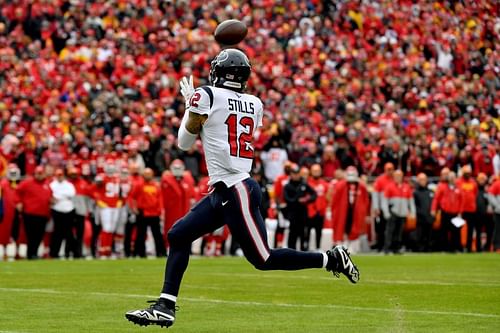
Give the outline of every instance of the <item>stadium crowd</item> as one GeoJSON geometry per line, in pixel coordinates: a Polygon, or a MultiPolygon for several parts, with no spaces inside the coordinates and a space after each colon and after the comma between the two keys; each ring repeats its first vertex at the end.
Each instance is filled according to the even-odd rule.
{"type": "MultiPolygon", "coordinates": [[[[5,176],[9,168],[22,177],[47,177],[51,184],[65,175],[87,180],[91,188],[110,178],[172,175],[172,161],[181,160],[190,176],[182,183],[203,194],[207,173],[201,145],[197,144],[187,153],[176,148],[176,135],[184,110],[184,102],[178,91],[178,79],[193,74],[196,86],[207,84],[210,61],[220,48],[211,36],[217,24],[228,18],[241,18],[249,28],[249,35],[239,46],[249,55],[253,68],[248,90],[261,98],[265,106],[264,126],[255,134],[256,170],[262,173],[263,182],[276,185],[288,160],[301,167],[302,179],[319,164],[324,182],[340,180],[342,169],[360,184],[374,194],[363,218],[370,216],[376,222],[378,249],[399,251],[401,224],[407,216],[420,214],[411,199],[403,210],[403,200],[392,202],[388,198],[399,197],[398,187],[386,196],[387,181],[371,183],[374,178],[393,168],[398,179],[424,175],[437,181],[443,170],[451,173],[470,174],[467,181],[477,178],[492,195],[493,203],[487,209],[500,228],[500,206],[496,183],[500,172],[500,105],[499,4],[494,1],[408,1],[380,2],[258,0],[254,1],[120,1],[54,1],[2,0],[0,4],[0,172],[5,176]],[[400,211],[390,211],[396,202],[400,211]]],[[[449,226],[454,215],[477,212],[477,208],[465,207],[459,201],[450,205],[440,202],[428,207],[429,214],[439,212],[450,235],[449,243],[457,243],[456,231],[449,226]]],[[[67,211],[52,200],[38,215],[55,220],[67,211]]],[[[284,207],[286,200],[275,195],[276,188],[272,188],[270,197],[276,198],[268,207],[284,207]]],[[[9,190],[3,187],[4,219],[16,220],[5,204],[9,190]]],[[[88,196],[101,209],[117,204],[101,202],[95,191],[88,196]]],[[[136,205],[142,200],[131,201],[119,190],[130,211],[140,212],[136,205]]],[[[155,211],[146,224],[161,233],[155,226],[162,212],[155,211]]],[[[99,243],[103,252],[108,256],[110,238],[106,236],[99,243]]],[[[323,202],[319,211],[329,221],[332,213],[323,202]]],[[[164,199],[163,211],[176,210],[177,206],[164,199]]],[[[88,207],[78,213],[86,218],[94,207],[88,207]]],[[[438,185],[435,195],[441,198],[445,187],[438,185]]],[[[11,187],[16,186],[10,177],[3,182],[11,187]]],[[[24,202],[17,210],[22,211],[31,203],[24,202]]],[[[58,239],[67,231],[57,229],[58,239]]],[[[157,246],[161,247],[160,237],[155,237],[157,246]]],[[[315,204],[310,196],[304,203],[315,204]]],[[[455,189],[453,178],[448,188],[455,189]]],[[[329,183],[332,198],[336,194],[329,183]]]]}

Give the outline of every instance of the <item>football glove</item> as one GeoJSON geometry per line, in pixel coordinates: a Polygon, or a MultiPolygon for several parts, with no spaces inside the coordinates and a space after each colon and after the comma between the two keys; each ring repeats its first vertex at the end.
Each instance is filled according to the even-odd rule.
{"type": "Polygon", "coordinates": [[[193,83],[193,77],[191,74],[189,78],[184,77],[179,81],[180,87],[180,91],[185,100],[185,102],[186,110],[189,106],[189,103],[191,98],[195,91],[193,83]]]}

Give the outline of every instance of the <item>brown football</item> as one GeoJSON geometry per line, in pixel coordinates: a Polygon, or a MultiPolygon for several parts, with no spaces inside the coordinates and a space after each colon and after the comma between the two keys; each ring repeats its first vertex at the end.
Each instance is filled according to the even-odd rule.
{"type": "Polygon", "coordinates": [[[215,30],[214,35],[216,41],[223,46],[232,45],[237,44],[243,40],[247,34],[248,31],[246,25],[242,22],[235,19],[230,19],[232,20],[227,20],[220,23],[215,30]]]}

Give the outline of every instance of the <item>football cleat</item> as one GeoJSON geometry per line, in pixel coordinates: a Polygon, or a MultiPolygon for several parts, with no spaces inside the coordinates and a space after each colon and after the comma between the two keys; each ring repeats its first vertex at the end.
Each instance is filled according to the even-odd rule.
{"type": "Polygon", "coordinates": [[[154,325],[158,325],[162,327],[169,327],[173,325],[175,321],[175,310],[167,308],[165,304],[159,299],[152,301],[148,301],[148,303],[153,303],[150,307],[145,309],[128,311],[125,315],[127,319],[135,324],[142,326],[154,325]]]}
{"type": "Polygon", "coordinates": [[[340,273],[344,274],[352,283],[357,283],[359,280],[359,276],[360,274],[358,269],[351,259],[348,250],[343,246],[335,246],[332,250],[328,250],[326,253],[328,257],[328,262],[326,268],[327,271],[331,271],[337,278],[340,276],[340,273]]]}

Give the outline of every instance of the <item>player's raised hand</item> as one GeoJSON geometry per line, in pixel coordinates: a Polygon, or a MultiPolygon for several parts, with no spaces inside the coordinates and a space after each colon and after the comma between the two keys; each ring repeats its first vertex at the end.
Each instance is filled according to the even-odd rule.
{"type": "Polygon", "coordinates": [[[191,97],[194,93],[193,76],[191,75],[190,74],[189,79],[185,77],[184,77],[179,81],[181,94],[182,94],[185,100],[186,109],[189,105],[189,102],[191,98],[191,97]]]}

